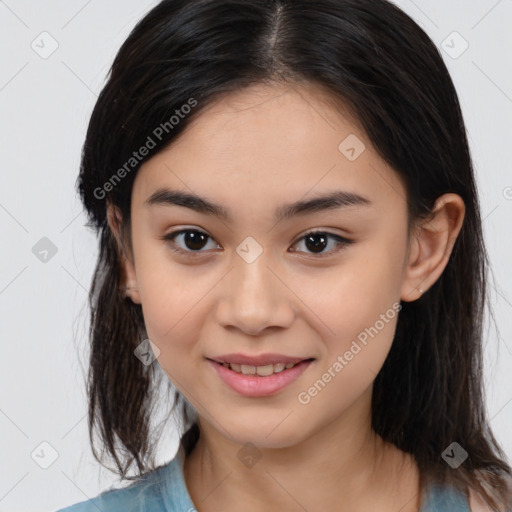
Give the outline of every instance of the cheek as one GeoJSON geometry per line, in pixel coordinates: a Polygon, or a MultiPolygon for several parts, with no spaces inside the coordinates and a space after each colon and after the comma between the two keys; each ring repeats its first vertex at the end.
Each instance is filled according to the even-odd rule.
{"type": "Polygon", "coordinates": [[[172,251],[164,241],[153,238],[142,231],[140,226],[133,244],[136,267],[136,276],[142,305],[146,312],[148,321],[163,328],[165,324],[169,330],[176,318],[182,317],[195,301],[204,294],[207,283],[197,278],[197,267],[187,266],[178,264],[174,258],[172,251]]]}
{"type": "Polygon", "coordinates": [[[141,302],[148,334],[164,345],[168,345],[171,341],[175,344],[182,344],[194,339],[193,319],[197,317],[199,310],[198,306],[205,297],[212,285],[199,279],[189,276],[170,267],[158,273],[158,269],[155,265],[147,274],[141,274],[138,278],[141,302]]]}
{"type": "Polygon", "coordinates": [[[397,262],[403,257],[403,249],[399,243],[389,243],[385,239],[379,244],[375,244],[362,250],[333,273],[318,274],[312,278],[303,278],[297,281],[297,294],[307,306],[308,322],[322,338],[324,351],[318,372],[322,381],[318,385],[323,391],[322,382],[327,381],[330,392],[324,393],[324,399],[337,392],[339,397],[349,402],[370,385],[380,370],[392,345],[400,308],[400,288],[402,268],[397,262]]]}
{"type": "Polygon", "coordinates": [[[320,361],[315,372],[304,384],[296,398],[298,403],[308,414],[320,416],[328,411],[327,421],[335,419],[341,411],[346,410],[359,400],[372,384],[383,365],[391,349],[399,313],[401,307],[399,302],[390,303],[383,300],[381,305],[377,303],[367,303],[366,308],[337,308],[338,316],[332,318],[335,334],[324,338],[326,352],[320,361]]]}
{"type": "Polygon", "coordinates": [[[202,355],[196,342],[201,336],[200,330],[206,316],[213,306],[208,300],[211,292],[218,280],[218,276],[204,266],[185,266],[172,261],[167,248],[162,249],[150,243],[136,253],[137,279],[144,320],[148,336],[160,349],[159,363],[174,375],[178,375],[183,368],[198,361],[202,355]]]}
{"type": "Polygon", "coordinates": [[[180,273],[180,278],[168,269],[165,275],[158,273],[155,266],[146,276],[142,276],[141,299],[144,320],[148,337],[159,349],[158,363],[167,376],[173,383],[189,400],[196,396],[196,390],[201,381],[201,375],[198,371],[203,355],[196,341],[201,338],[201,322],[198,315],[207,315],[206,307],[212,307],[206,303],[205,296],[212,285],[208,287],[203,287],[200,280],[194,281],[191,276],[191,281],[195,286],[189,286],[188,280],[180,273]]]}
{"type": "Polygon", "coordinates": [[[393,333],[388,326],[389,320],[393,318],[399,301],[402,279],[402,264],[405,253],[404,245],[396,238],[391,241],[384,237],[380,240],[373,240],[361,245],[358,249],[347,254],[347,259],[341,259],[338,266],[313,272],[305,272],[299,276],[290,274],[287,282],[306,307],[301,308],[324,339],[338,340],[341,349],[348,340],[356,338],[359,334],[372,326],[388,311],[385,327],[378,323],[383,338],[392,338],[393,333]]]}

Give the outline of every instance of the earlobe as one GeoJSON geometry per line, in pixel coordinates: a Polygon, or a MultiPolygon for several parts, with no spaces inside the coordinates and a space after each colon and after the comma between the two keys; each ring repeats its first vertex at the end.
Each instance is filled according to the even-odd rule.
{"type": "Polygon", "coordinates": [[[411,238],[408,258],[404,272],[401,293],[401,300],[408,302],[416,300],[435,283],[442,273],[448,263],[454,245],[463,223],[465,208],[462,198],[456,194],[448,193],[438,198],[430,215],[424,220],[420,222],[411,238]]]}
{"type": "Polygon", "coordinates": [[[125,243],[122,233],[122,215],[118,208],[114,205],[108,203],[107,210],[107,219],[110,231],[115,239],[121,265],[121,274],[120,293],[131,298],[134,303],[139,304],[141,303],[136,275],[135,271],[134,264],[125,243]]]}

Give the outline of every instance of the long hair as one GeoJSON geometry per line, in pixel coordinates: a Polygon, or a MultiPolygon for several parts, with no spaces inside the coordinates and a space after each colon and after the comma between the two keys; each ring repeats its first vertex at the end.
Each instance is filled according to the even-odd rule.
{"type": "MultiPolygon", "coordinates": [[[[140,305],[134,304],[121,293],[120,251],[106,221],[107,203],[120,208],[124,229],[130,239],[130,203],[133,181],[140,165],[173,142],[192,120],[214,101],[252,85],[277,82],[292,85],[313,84],[328,92],[362,127],[380,156],[399,174],[406,186],[409,222],[428,216],[437,197],[449,191],[460,195],[466,206],[464,223],[444,273],[423,297],[413,302],[403,302],[391,350],[373,385],[372,429],[384,439],[415,458],[420,470],[422,487],[428,481],[451,484],[464,492],[468,486],[474,487],[494,506],[511,500],[506,478],[512,474],[503,452],[492,433],[486,417],[482,373],[482,347],[484,312],[488,301],[486,284],[488,259],[483,239],[481,216],[467,136],[456,90],[438,49],[420,27],[401,10],[384,0],[163,0],[137,24],[119,50],[91,116],[82,155],[78,188],[92,226],[98,233],[100,252],[90,292],[91,323],[90,336],[91,349],[88,383],[90,437],[95,458],[102,464],[105,450],[114,459],[117,472],[126,480],[129,467],[135,462],[140,475],[152,470],[151,406],[159,376],[157,365],[145,366],[134,355],[134,350],[147,337],[140,305]],[[455,441],[469,454],[457,470],[449,466],[441,455],[455,441]],[[93,431],[97,427],[103,452],[99,458],[94,448],[93,431]],[[143,146],[152,148],[146,156],[133,155],[143,146]]],[[[186,400],[169,384],[168,393],[174,393],[174,407],[181,403],[185,424],[191,423],[182,440],[188,454],[199,437],[197,423],[189,421],[186,400]]]]}

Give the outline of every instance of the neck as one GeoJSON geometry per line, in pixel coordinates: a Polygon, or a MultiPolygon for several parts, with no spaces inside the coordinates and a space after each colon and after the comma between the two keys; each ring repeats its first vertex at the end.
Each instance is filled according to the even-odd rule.
{"type": "Polygon", "coordinates": [[[199,419],[200,437],[194,449],[185,462],[185,479],[194,503],[203,511],[219,509],[228,510],[226,504],[244,503],[244,512],[267,510],[323,510],[354,511],[374,509],[383,510],[383,499],[389,503],[390,510],[416,511],[419,503],[416,466],[410,457],[385,441],[372,430],[368,402],[359,401],[343,418],[334,420],[319,431],[303,439],[301,443],[277,448],[264,448],[236,443],[221,434],[206,422],[199,419]]]}

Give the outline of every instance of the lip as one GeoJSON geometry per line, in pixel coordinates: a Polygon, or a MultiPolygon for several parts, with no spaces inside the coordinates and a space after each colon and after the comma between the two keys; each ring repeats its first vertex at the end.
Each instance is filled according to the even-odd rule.
{"type": "MultiPolygon", "coordinates": [[[[234,371],[211,359],[207,360],[209,364],[225,384],[240,395],[247,397],[264,397],[276,394],[282,390],[300,377],[305,370],[309,367],[314,360],[310,358],[306,360],[300,359],[294,367],[282,371],[265,377],[254,375],[245,375],[234,371]]],[[[256,366],[262,366],[261,363],[256,366]]]]}
{"type": "Polygon", "coordinates": [[[311,358],[307,357],[292,357],[275,353],[266,353],[254,356],[245,355],[240,353],[229,354],[206,358],[215,362],[222,363],[239,364],[257,366],[263,366],[271,364],[283,363],[286,364],[296,364],[311,358]]]}

